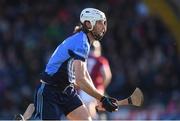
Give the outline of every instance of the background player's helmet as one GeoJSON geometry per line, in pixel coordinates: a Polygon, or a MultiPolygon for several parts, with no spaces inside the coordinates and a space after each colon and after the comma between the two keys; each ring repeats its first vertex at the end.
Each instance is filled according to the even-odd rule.
{"type": "Polygon", "coordinates": [[[91,23],[92,27],[91,29],[88,30],[91,31],[92,30],[96,22],[96,21],[101,20],[102,20],[106,21],[106,17],[104,13],[101,11],[97,9],[93,8],[86,8],[83,10],[82,11],[80,15],[80,22],[83,23],[86,21],[89,21],[91,23]]]}

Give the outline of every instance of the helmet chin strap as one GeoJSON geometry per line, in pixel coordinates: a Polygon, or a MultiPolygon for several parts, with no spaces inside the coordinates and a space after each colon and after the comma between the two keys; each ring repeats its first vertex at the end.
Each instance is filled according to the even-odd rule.
{"type": "Polygon", "coordinates": [[[90,22],[92,26],[93,27],[89,28],[85,25],[81,23],[83,27],[83,31],[86,33],[88,33],[92,31],[94,27],[93,23],[91,22],[90,22]]]}
{"type": "Polygon", "coordinates": [[[103,37],[99,35],[92,31],[95,25],[96,21],[90,21],[90,22],[92,26],[89,30],[88,28],[89,31],[89,33],[90,31],[93,36],[95,40],[101,40],[102,38],[103,37]]]}
{"type": "Polygon", "coordinates": [[[87,33],[91,33],[94,39],[96,40],[100,40],[104,37],[102,36],[101,36],[92,31],[94,27],[95,24],[91,22],[90,22],[92,26],[90,29],[87,29],[85,26],[84,31],[87,33]]]}
{"type": "Polygon", "coordinates": [[[94,27],[93,26],[89,29],[88,30],[90,33],[92,31],[94,27]]]}

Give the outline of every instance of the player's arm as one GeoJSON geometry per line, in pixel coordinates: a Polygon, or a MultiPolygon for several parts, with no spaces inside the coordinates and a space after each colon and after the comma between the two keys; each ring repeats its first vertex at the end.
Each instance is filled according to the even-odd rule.
{"type": "Polygon", "coordinates": [[[91,79],[88,77],[87,66],[86,68],[86,64],[85,60],[84,62],[80,60],[75,60],[73,64],[74,64],[75,75],[76,79],[76,83],[80,89],[81,89],[90,95],[99,100],[102,100],[100,99],[104,96],[101,94],[100,94],[94,86],[91,79]]]}
{"type": "Polygon", "coordinates": [[[84,61],[79,60],[75,60],[73,64],[74,64],[74,67],[76,79],[76,83],[80,89],[81,89],[91,96],[97,99],[101,102],[103,107],[108,111],[110,112],[118,110],[117,101],[117,100],[113,98],[107,97],[98,92],[96,88],[94,86],[91,79],[90,80],[90,76],[88,76],[87,68],[86,66],[86,62],[84,61]]]}
{"type": "Polygon", "coordinates": [[[76,83],[80,89],[81,89],[91,96],[97,99],[101,102],[103,107],[108,111],[110,112],[114,111],[118,109],[117,102],[117,100],[109,97],[107,97],[98,92],[96,88],[94,86],[90,77],[91,76],[88,76],[86,60],[88,55],[88,44],[84,44],[84,42],[83,41],[79,41],[83,43],[78,43],[77,45],[73,46],[73,48],[71,52],[69,49],[69,54],[74,57],[73,68],[75,72],[76,83]]]}

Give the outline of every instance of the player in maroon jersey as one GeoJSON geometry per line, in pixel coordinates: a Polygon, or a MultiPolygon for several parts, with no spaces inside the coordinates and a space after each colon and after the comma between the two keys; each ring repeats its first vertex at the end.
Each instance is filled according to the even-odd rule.
{"type": "Polygon", "coordinates": [[[90,74],[92,79],[95,86],[100,92],[104,93],[105,90],[109,83],[110,83],[111,79],[111,72],[108,60],[103,56],[101,54],[101,46],[99,41],[95,41],[92,45],[91,50],[90,57],[89,55],[88,62],[88,70],[90,74]]]}

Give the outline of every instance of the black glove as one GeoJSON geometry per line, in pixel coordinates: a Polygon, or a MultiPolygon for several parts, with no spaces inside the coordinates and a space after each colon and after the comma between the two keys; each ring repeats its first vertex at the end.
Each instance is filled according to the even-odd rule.
{"type": "Polygon", "coordinates": [[[117,102],[117,100],[113,98],[109,97],[107,97],[103,96],[100,101],[101,103],[102,101],[102,105],[106,110],[106,111],[110,112],[117,111],[118,110],[118,106],[116,102],[117,102]]]}

